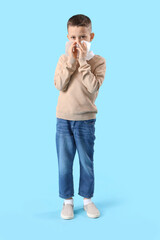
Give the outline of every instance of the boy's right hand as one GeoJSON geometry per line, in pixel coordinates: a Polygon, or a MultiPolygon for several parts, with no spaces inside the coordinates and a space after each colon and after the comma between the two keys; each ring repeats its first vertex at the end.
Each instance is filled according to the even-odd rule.
{"type": "Polygon", "coordinates": [[[72,58],[77,59],[77,56],[78,52],[76,48],[76,44],[78,43],[74,42],[73,42],[69,48],[68,51],[69,57],[72,58]]]}

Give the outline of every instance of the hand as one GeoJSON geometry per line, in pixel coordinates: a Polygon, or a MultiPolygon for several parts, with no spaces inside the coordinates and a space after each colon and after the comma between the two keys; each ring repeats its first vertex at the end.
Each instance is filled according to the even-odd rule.
{"type": "Polygon", "coordinates": [[[77,49],[79,53],[79,59],[78,57],[79,61],[81,59],[86,59],[87,53],[87,46],[85,42],[81,43],[78,43],[79,47],[77,47],[77,49]]]}
{"type": "Polygon", "coordinates": [[[69,57],[72,58],[77,59],[77,52],[78,54],[76,47],[76,42],[73,42],[68,50],[69,57]]]}

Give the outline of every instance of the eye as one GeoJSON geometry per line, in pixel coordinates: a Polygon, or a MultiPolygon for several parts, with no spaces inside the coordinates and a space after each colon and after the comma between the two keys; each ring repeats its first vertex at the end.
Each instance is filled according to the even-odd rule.
{"type": "Polygon", "coordinates": [[[70,38],[74,38],[76,37],[72,37],[70,38]]]}
{"type": "Polygon", "coordinates": [[[85,39],[85,36],[81,36],[84,37],[85,39]]]}

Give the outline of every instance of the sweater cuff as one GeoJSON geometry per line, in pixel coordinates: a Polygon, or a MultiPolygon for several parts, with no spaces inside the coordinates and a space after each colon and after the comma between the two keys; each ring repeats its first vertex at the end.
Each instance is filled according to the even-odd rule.
{"type": "Polygon", "coordinates": [[[68,59],[68,63],[72,65],[74,65],[76,62],[77,61],[73,58],[69,57],[68,59]]]}
{"type": "Polygon", "coordinates": [[[86,59],[79,59],[79,65],[82,66],[86,64],[87,64],[87,63],[86,59]]]}

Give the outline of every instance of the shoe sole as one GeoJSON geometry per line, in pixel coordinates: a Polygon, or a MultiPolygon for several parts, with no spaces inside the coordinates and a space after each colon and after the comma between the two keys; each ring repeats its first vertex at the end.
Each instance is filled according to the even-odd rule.
{"type": "Polygon", "coordinates": [[[74,214],[73,216],[65,216],[62,214],[61,213],[61,218],[66,219],[73,219],[74,218],[74,214]]]}

